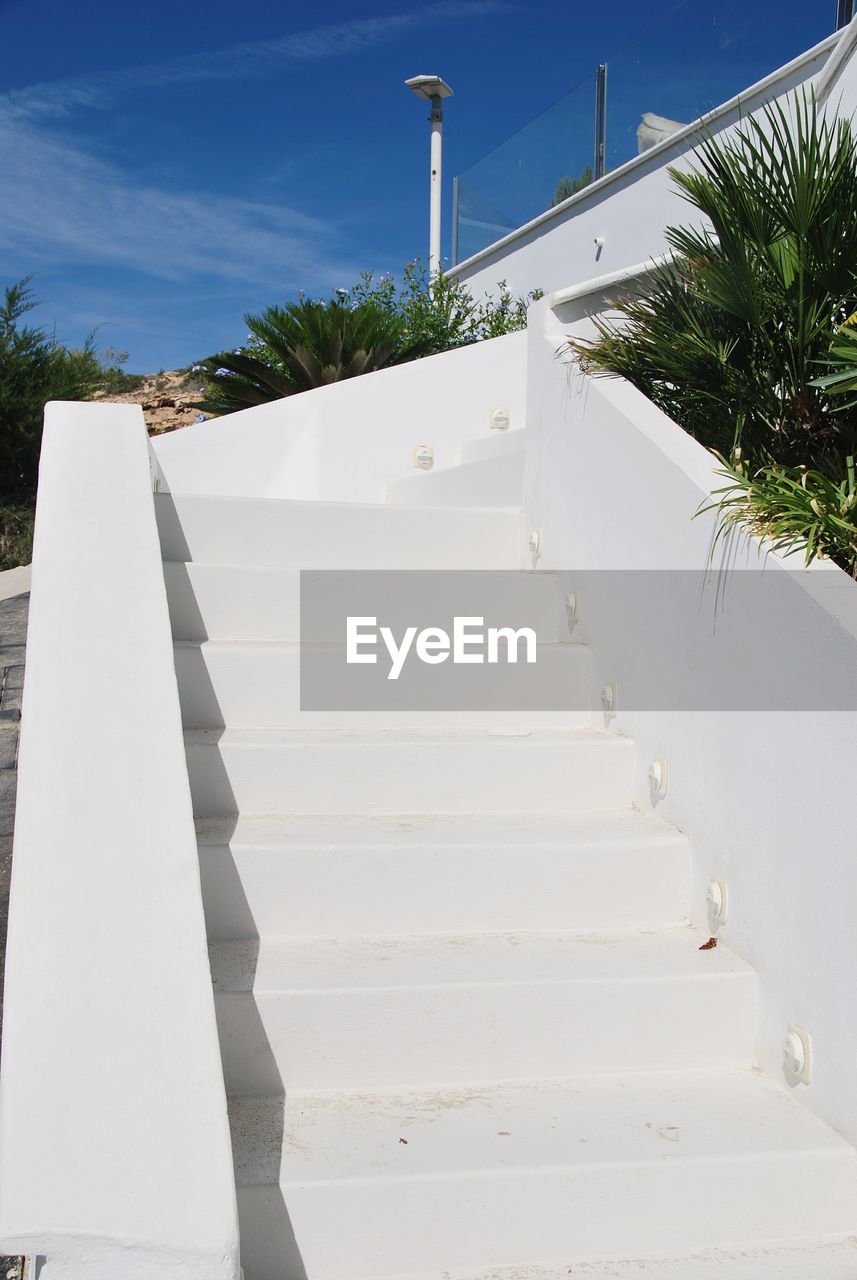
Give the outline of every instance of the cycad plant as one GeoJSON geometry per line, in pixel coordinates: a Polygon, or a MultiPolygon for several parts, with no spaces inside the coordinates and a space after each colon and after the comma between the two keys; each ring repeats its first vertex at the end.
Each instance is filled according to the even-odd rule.
{"type": "Polygon", "coordinates": [[[422,353],[406,342],[402,320],[369,302],[352,307],[337,299],[325,302],[304,299],[281,306],[270,306],[258,316],[244,316],[251,335],[247,346],[237,351],[219,353],[201,362],[206,382],[206,398],[201,407],[217,413],[227,413],[349,378],[415,357],[422,353]]]}
{"type": "Polygon", "coordinates": [[[231,412],[372,371],[516,331],[525,327],[529,302],[542,295],[536,289],[525,298],[514,298],[503,281],[499,283],[494,296],[477,301],[462,282],[441,273],[431,279],[424,265],[414,261],[406,266],[399,286],[391,275],[377,278],[365,272],[356,285],[326,302],[305,300],[267,308],[261,315],[243,317],[250,332],[246,346],[210,357],[195,367],[206,378],[205,399],[199,407],[218,414],[231,412]]]}
{"type": "Polygon", "coordinates": [[[830,332],[842,334],[857,305],[857,143],[849,120],[823,118],[813,98],[799,93],[786,104],[772,104],[725,140],[710,138],[700,148],[692,172],[669,171],[686,201],[705,218],[696,225],[669,228],[666,236],[675,257],[618,304],[619,321],[599,324],[595,342],[572,344],[587,369],[626,376],[687,431],[721,456],[732,485],[719,495],[724,517],[773,536],[781,550],[805,545],[808,555],[829,554],[853,571],[854,556],[842,553],[843,528],[832,524],[828,536],[809,536],[793,510],[805,500],[825,513],[850,510],[849,460],[857,454],[857,403],[835,408],[831,378],[819,375],[835,361],[830,332]]]}

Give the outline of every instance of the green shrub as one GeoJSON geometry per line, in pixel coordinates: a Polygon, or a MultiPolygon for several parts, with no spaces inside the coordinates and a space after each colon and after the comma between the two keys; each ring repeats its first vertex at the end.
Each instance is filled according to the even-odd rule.
{"type": "Polygon", "coordinates": [[[35,496],[44,407],[49,400],[78,400],[86,398],[103,383],[103,372],[90,338],[81,348],[69,349],[60,344],[53,334],[24,324],[22,320],[37,304],[29,287],[30,276],[6,289],[0,311],[0,501],[28,501],[35,496]]]}
{"type": "Polygon", "coordinates": [[[781,551],[803,546],[808,558],[825,553],[853,572],[850,460],[857,454],[857,408],[853,401],[836,409],[830,377],[818,376],[837,362],[830,336],[857,308],[857,143],[849,121],[822,118],[813,99],[797,94],[789,105],[769,104],[760,120],[750,119],[728,141],[706,140],[692,172],[669,171],[684,197],[711,225],[668,228],[667,238],[675,257],[617,305],[621,320],[599,323],[595,342],[572,344],[585,369],[625,376],[692,435],[721,456],[731,485],[720,493],[721,514],[729,527],[740,525],[772,537],[781,551]]]}
{"type": "Polygon", "coordinates": [[[388,275],[377,280],[367,272],[351,290],[341,290],[329,301],[300,300],[243,317],[250,332],[246,345],[233,351],[220,352],[202,361],[198,367],[205,380],[205,397],[197,407],[220,415],[338,381],[524,328],[529,299],[514,299],[502,283],[497,299],[474,300],[464,285],[442,274],[432,281],[419,263],[406,266],[401,287],[388,275]]]}
{"type": "Polygon", "coordinates": [[[30,563],[32,556],[33,530],[35,510],[33,500],[20,504],[8,504],[0,503],[0,571],[5,570],[30,563]]]}
{"type": "Polygon", "coordinates": [[[222,352],[201,362],[207,389],[201,407],[219,414],[245,408],[376,370],[414,357],[414,349],[405,343],[404,327],[398,318],[369,301],[351,307],[336,298],[326,303],[303,299],[280,307],[268,307],[260,316],[244,316],[251,335],[247,346],[234,352],[222,352]]]}
{"type": "Polygon", "coordinates": [[[110,396],[134,393],[143,385],[145,378],[141,375],[127,373],[123,367],[127,362],[129,355],[129,351],[119,351],[111,346],[103,351],[100,361],[102,373],[102,382],[100,390],[108,399],[110,396]]]}

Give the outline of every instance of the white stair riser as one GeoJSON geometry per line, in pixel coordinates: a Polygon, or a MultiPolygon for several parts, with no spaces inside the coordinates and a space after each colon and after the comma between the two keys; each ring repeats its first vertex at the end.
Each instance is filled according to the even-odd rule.
{"type": "Polygon", "coordinates": [[[164,561],[164,574],[174,639],[181,641],[230,640],[267,641],[296,640],[300,638],[300,570],[164,561]]]}
{"type": "Polygon", "coordinates": [[[373,988],[366,990],[218,994],[215,1001],[227,1089],[232,1093],[254,1096],[285,1090],[348,1090],[439,1085],[450,1083],[667,1069],[746,1066],[752,1062],[754,974],[743,972],[696,979],[617,980],[373,988]]]}
{"type": "Polygon", "coordinates": [[[519,533],[520,517],[516,510],[469,510],[402,508],[380,504],[359,505],[155,495],[163,559],[265,567],[322,569],[514,569],[520,566],[519,533]]]}
{"type": "Polygon", "coordinates": [[[364,739],[343,735],[341,740],[239,743],[215,738],[188,741],[186,753],[195,814],[202,816],[235,813],[385,814],[570,812],[625,807],[632,797],[633,745],[629,739],[611,738],[464,736],[443,741],[364,739]]]}
{"type": "Polygon", "coordinates": [[[472,727],[487,726],[570,727],[585,725],[589,720],[590,652],[586,645],[542,645],[538,647],[539,678],[543,688],[550,684],[567,702],[569,710],[525,712],[486,711],[362,712],[301,712],[301,662],[305,648],[295,641],[279,644],[240,644],[218,645],[176,644],[174,651],[183,723],[186,728],[232,727],[237,728],[299,728],[316,724],[354,728],[361,725],[396,727],[405,719],[412,729],[436,723],[472,727]]]}
{"type": "Polygon", "coordinates": [[[512,452],[502,456],[469,462],[441,470],[417,474],[389,483],[386,492],[386,499],[389,504],[485,508],[518,506],[522,503],[524,467],[524,454],[512,452]]]}
{"type": "MultiPolygon", "coordinates": [[[[317,1280],[402,1275],[408,1273],[528,1265],[536,1254],[543,1259],[562,1259],[567,1268],[574,1262],[680,1250],[690,1252],[713,1245],[846,1234],[853,1228],[853,1157],[843,1154],[781,1154],[774,1158],[681,1161],[666,1154],[659,1163],[548,1169],[514,1169],[488,1178],[484,1173],[426,1179],[406,1176],[408,1148],[402,1145],[402,1178],[328,1183],[288,1183],[282,1189],[305,1273],[317,1280]]],[[[238,1190],[242,1224],[254,1223],[244,1261],[246,1280],[279,1280],[283,1273],[282,1201],[276,1188],[243,1186],[238,1190]]],[[[485,1133],[484,1142],[503,1142],[503,1137],[485,1133]]],[[[390,1144],[399,1140],[391,1127],[390,1144]]]]}
{"type": "Polygon", "coordinates": [[[439,932],[652,928],[677,923],[688,914],[688,851],[686,841],[677,834],[644,844],[602,845],[591,848],[426,847],[419,849],[340,849],[211,845],[201,846],[200,865],[209,939],[213,940],[271,935],[356,935],[439,932]]]}
{"type": "MultiPolygon", "coordinates": [[[[342,637],[328,633],[316,634],[306,622],[303,636],[300,627],[300,570],[220,564],[204,564],[164,561],[164,573],[174,638],[179,641],[290,641],[335,641],[342,637]]],[[[517,573],[512,589],[516,619],[526,615],[526,624],[535,630],[541,643],[562,642],[568,640],[568,621],[559,592],[557,577],[551,573],[517,573]]]]}
{"type": "Polygon", "coordinates": [[[461,447],[458,454],[458,463],[465,464],[511,454],[524,454],[526,447],[526,427],[510,428],[505,431],[491,430],[484,436],[465,442],[461,447]]]}

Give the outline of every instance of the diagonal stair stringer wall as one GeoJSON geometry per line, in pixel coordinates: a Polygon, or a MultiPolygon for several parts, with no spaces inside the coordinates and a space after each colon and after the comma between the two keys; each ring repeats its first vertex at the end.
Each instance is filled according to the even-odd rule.
{"type": "Polygon", "coordinates": [[[594,689],[614,683],[618,713],[605,724],[634,738],[637,748],[636,801],[687,831],[693,851],[693,915],[698,924],[714,933],[703,896],[712,877],[729,882],[729,919],[720,936],[755,967],[760,981],[756,1061],[772,1075],[782,1078],[782,1044],[790,1023],[809,1030],[814,1048],[811,1082],[796,1086],[797,1097],[853,1140],[857,1137],[857,1032],[848,991],[857,960],[852,904],[857,896],[857,861],[854,857],[853,773],[857,750],[857,584],[830,562],[804,567],[800,554],[785,561],[745,538],[711,558],[715,514],[697,514],[722,482],[714,458],[626,381],[587,377],[558,354],[569,334],[590,332],[579,301],[560,298],[539,303],[530,324],[527,460],[522,535],[540,529],[542,553],[537,567],[564,572],[567,590],[579,592],[577,637],[592,644],[594,689]],[[668,794],[659,802],[647,778],[647,765],[659,756],[668,762],[668,794]],[[692,609],[670,613],[670,584],[689,583],[695,595],[692,609]],[[753,609],[752,628],[742,614],[753,609]]]}

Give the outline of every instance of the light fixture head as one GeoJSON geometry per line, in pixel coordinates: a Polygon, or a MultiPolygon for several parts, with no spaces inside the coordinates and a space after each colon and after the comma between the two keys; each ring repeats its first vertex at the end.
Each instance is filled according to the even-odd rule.
{"type": "Polygon", "coordinates": [[[424,100],[430,100],[435,97],[445,98],[453,95],[453,90],[441,77],[429,75],[419,75],[404,81],[405,85],[418,97],[424,100]]]}

